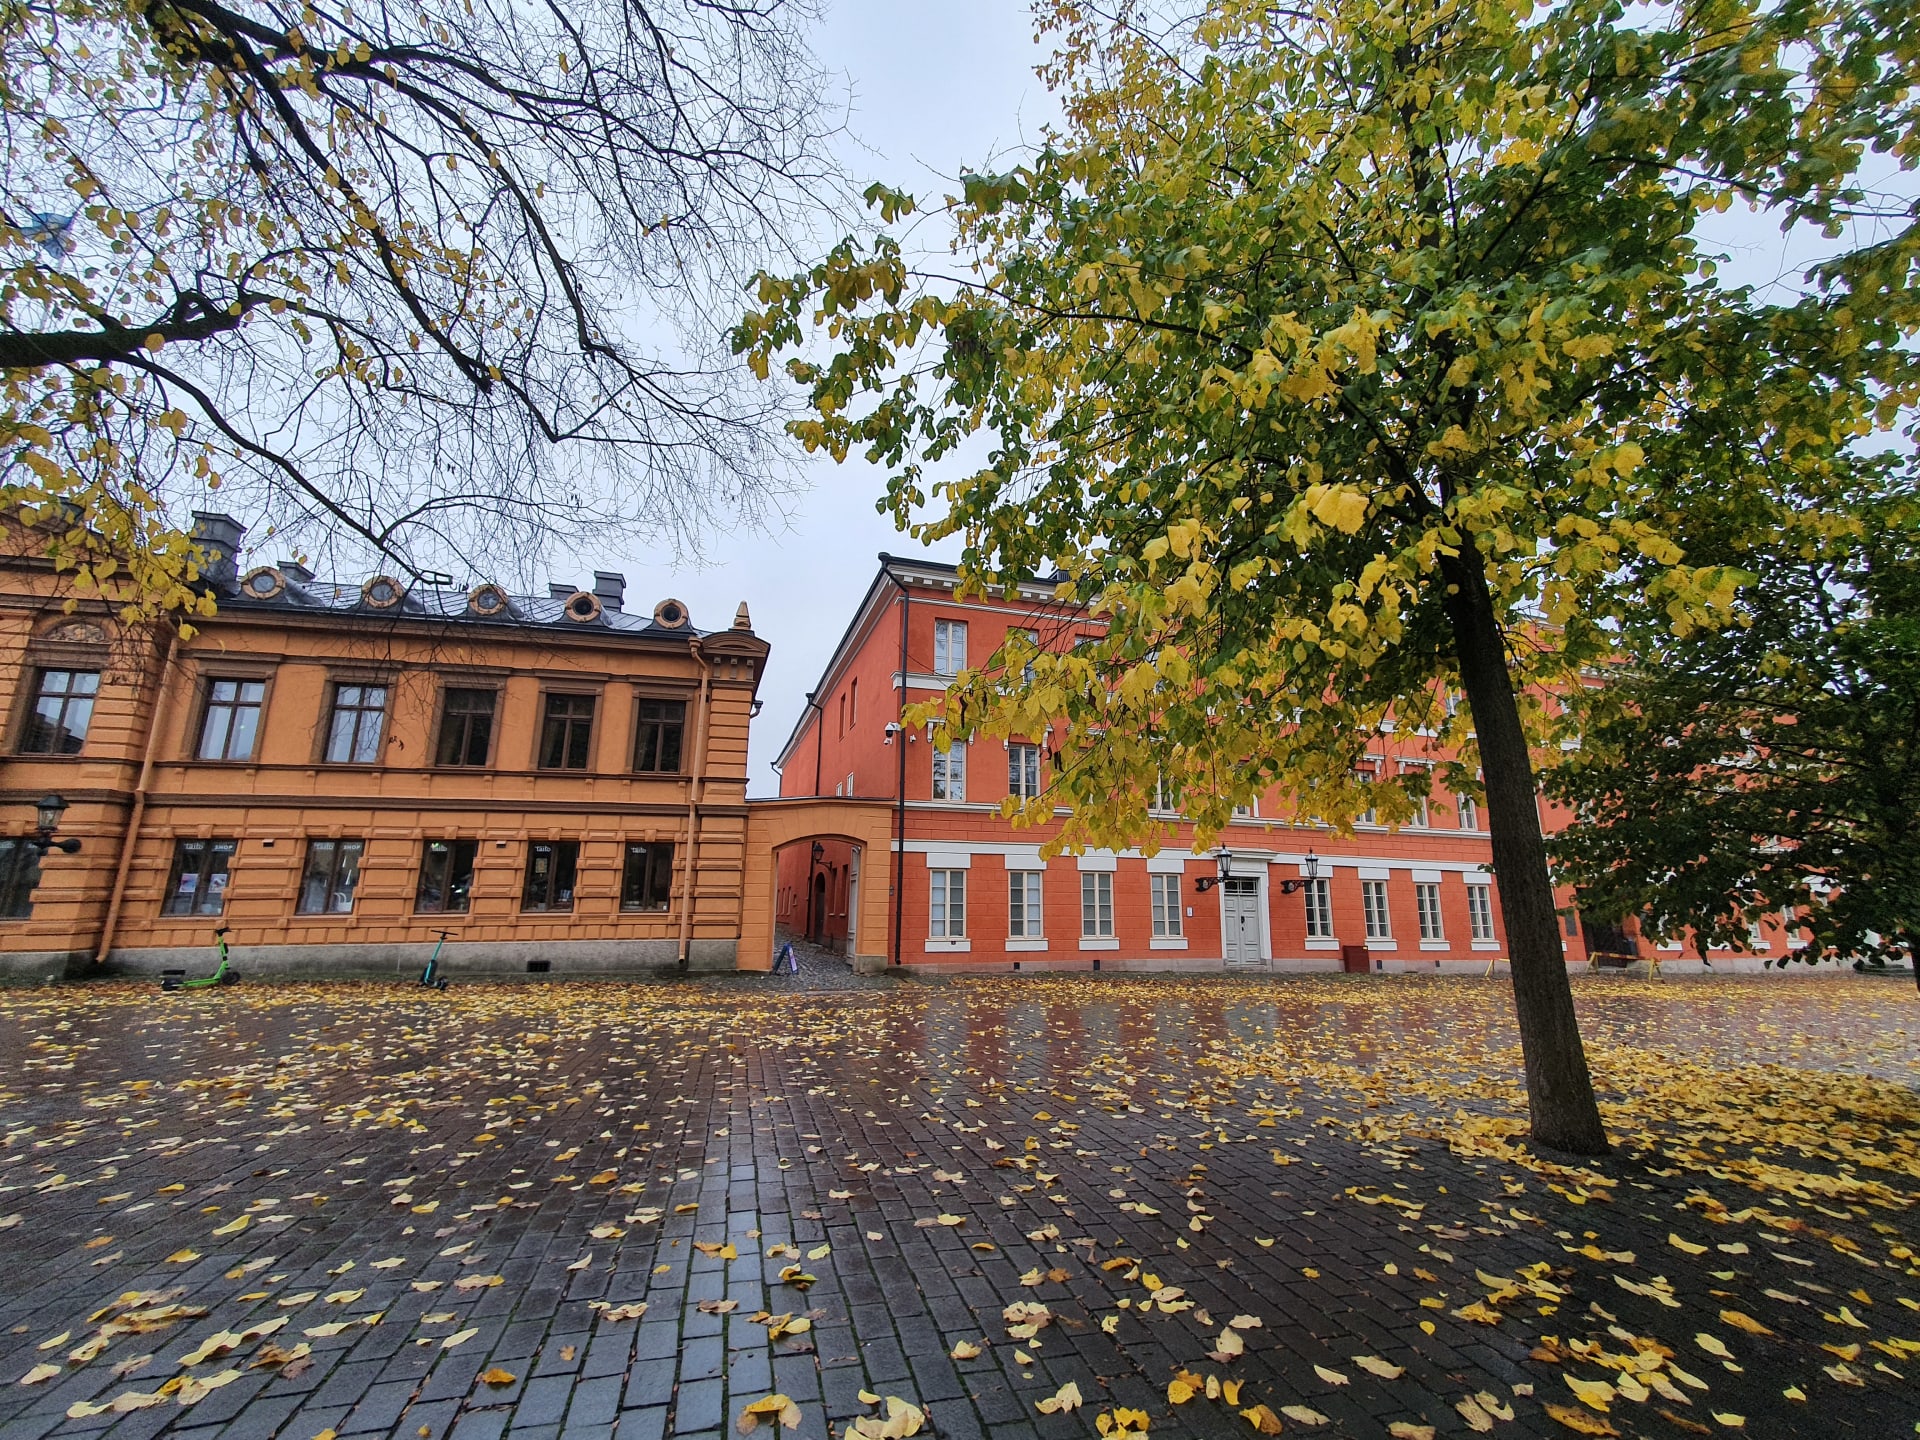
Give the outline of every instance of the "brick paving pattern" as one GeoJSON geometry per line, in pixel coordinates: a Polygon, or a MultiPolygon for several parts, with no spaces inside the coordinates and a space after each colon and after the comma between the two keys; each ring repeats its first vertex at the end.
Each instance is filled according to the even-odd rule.
{"type": "MultiPolygon", "coordinates": [[[[1496,1434],[1564,1434],[1542,1406],[1578,1403],[1543,1337],[1623,1349],[1608,1333],[1656,1336],[1712,1389],[1586,1412],[1625,1436],[1719,1432],[1738,1414],[1748,1435],[1886,1436],[1913,1433],[1920,1402],[1894,1339],[1920,1334],[1910,1153],[1871,1190],[1766,1201],[1816,1228],[1725,1223],[1757,1194],[1697,1166],[1619,1156],[1597,1165],[1615,1191],[1452,1149],[1436,1135],[1480,1087],[1489,1113],[1512,1111],[1511,1076],[1479,1086],[1476,1054],[1513,1064],[1504,986],[1464,981],[1029,979],[927,984],[861,978],[813,954],[799,976],[660,985],[519,987],[249,986],[177,997],[117,986],[0,996],[0,1245],[0,1440],[53,1435],[342,1436],[660,1440],[732,1434],[743,1406],[776,1390],[798,1403],[797,1440],[844,1434],[877,1393],[922,1407],[934,1436],[1032,1440],[1088,1435],[1115,1406],[1147,1412],[1153,1436],[1259,1434],[1239,1412],[1264,1403],[1290,1434],[1470,1434],[1469,1396],[1512,1408],[1496,1434]],[[1507,1297],[1493,1325],[1452,1313],[1532,1265],[1551,1288],[1507,1297]],[[1168,1401],[1180,1370],[1241,1382],[1239,1400],[1168,1401]],[[1003,1309],[1022,1300],[1047,1305],[1052,1321],[1027,1340],[1011,1338],[1003,1309]],[[1464,1081],[1445,1099],[1404,1093],[1452,1068],[1464,1081]],[[236,1346],[183,1369],[180,1359],[222,1329],[236,1346]],[[1036,1406],[1071,1380],[1086,1403],[1051,1415],[1036,1406]],[[1734,1246],[1693,1255],[1667,1245],[1670,1230],[1734,1246]],[[1245,1354],[1208,1359],[1236,1315],[1245,1354]],[[1726,1307],[1759,1317],[1767,1336],[1718,1323],[1726,1307]],[[1725,1364],[1694,1347],[1699,1330],[1727,1341],[1725,1364]],[[811,1323],[770,1340],[767,1311],[811,1323]],[[1405,1370],[1386,1380],[1355,1363],[1364,1354],[1405,1370]],[[1434,1041],[1459,1026],[1472,1041],[1456,1055],[1434,1041]]],[[[1580,986],[1583,1021],[1616,1055],[1831,1065],[1852,1094],[1897,1107],[1916,1079],[1912,999],[1871,980],[1644,986],[1605,980],[1580,986]]]]}

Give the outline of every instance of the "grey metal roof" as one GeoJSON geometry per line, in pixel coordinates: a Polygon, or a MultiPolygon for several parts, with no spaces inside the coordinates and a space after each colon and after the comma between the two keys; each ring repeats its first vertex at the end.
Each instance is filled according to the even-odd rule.
{"type": "Polygon", "coordinates": [[[607,632],[638,638],[683,640],[717,634],[685,624],[674,628],[657,623],[650,609],[644,612],[616,611],[604,607],[596,620],[583,622],[564,617],[564,599],[510,594],[508,610],[495,616],[476,615],[469,609],[469,590],[453,587],[411,586],[397,605],[379,607],[365,602],[361,585],[299,579],[282,568],[287,587],[279,596],[266,600],[250,594],[238,583],[220,588],[219,606],[230,612],[264,612],[325,613],[368,621],[423,620],[500,627],[543,627],[570,632],[607,632]]]}

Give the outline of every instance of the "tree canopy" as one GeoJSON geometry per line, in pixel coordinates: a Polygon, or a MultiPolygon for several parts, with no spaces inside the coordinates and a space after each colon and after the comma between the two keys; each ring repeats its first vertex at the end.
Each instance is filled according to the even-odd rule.
{"type": "Polygon", "coordinates": [[[784,238],[838,193],[823,147],[835,120],[802,40],[806,0],[602,0],[524,5],[472,0],[366,7],[272,0],[28,0],[0,14],[0,115],[8,140],[0,208],[0,427],[8,461],[0,494],[10,514],[62,518],[55,557],[84,571],[131,566],[137,589],[162,608],[182,603],[192,554],[178,531],[188,506],[217,499],[312,546],[336,537],[416,566],[456,555],[506,564],[547,542],[615,529],[686,544],[703,518],[761,504],[783,473],[770,395],[747,381],[709,317],[753,270],[786,254],[784,238]]]}
{"type": "MultiPolygon", "coordinates": [[[[1532,700],[1608,652],[1622,622],[1651,612],[1679,631],[1725,619],[1742,575],[1687,551],[1688,520],[1702,497],[1736,495],[1749,525],[1768,526],[1793,474],[1828,468],[1862,437],[1902,423],[1914,396],[1913,211],[1868,192],[1862,159],[1910,167],[1920,145],[1911,83],[1920,25],[1903,3],[1528,4],[1528,0],[1339,0],[1307,10],[1219,0],[1197,15],[1063,2],[1050,8],[1065,126],[1011,171],[971,175],[950,206],[964,268],[949,276],[914,271],[891,233],[846,241],[802,275],[766,277],[735,341],[763,371],[781,354],[815,411],[792,429],[805,445],[887,467],[887,506],[921,538],[962,537],[965,571],[983,587],[1060,566],[1067,594],[1109,622],[1103,636],[1066,657],[1009,655],[960,677],[943,706],[949,728],[1032,734],[1051,723],[1062,755],[1046,805],[1071,804],[1065,843],[1152,843],[1155,779],[1176,783],[1205,838],[1249,797],[1277,784],[1304,815],[1342,824],[1369,805],[1406,819],[1422,774],[1377,798],[1353,782],[1353,762],[1386,724],[1461,748],[1453,788],[1484,779],[1538,1139],[1578,1150],[1603,1148],[1561,957],[1528,751],[1532,700]],[[1734,205],[1842,235],[1809,286],[1780,297],[1721,281],[1701,221],[1734,205]],[[925,470],[982,431],[992,439],[985,467],[934,483],[925,470]]],[[[882,220],[897,220],[914,202],[876,186],[882,220]]]]}
{"type": "MultiPolygon", "coordinates": [[[[1651,626],[1623,643],[1618,673],[1571,712],[1579,747],[1545,777],[1547,792],[1573,809],[1577,823],[1553,838],[1556,868],[1598,915],[1637,915],[1644,933],[1746,949],[1751,926],[1764,914],[1786,914],[1805,944],[1779,960],[1920,958],[1920,505],[1877,495],[1851,507],[1858,524],[1832,529],[1824,512],[1772,538],[1723,537],[1727,558],[1754,577],[1742,590],[1735,624],[1680,636],[1651,626]]],[[[1706,526],[1692,540],[1696,550],[1717,543],[1706,526]]]]}

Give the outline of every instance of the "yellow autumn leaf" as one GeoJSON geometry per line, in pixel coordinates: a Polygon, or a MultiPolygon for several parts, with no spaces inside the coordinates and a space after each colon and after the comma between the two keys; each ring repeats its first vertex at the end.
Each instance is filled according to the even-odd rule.
{"type": "Polygon", "coordinates": [[[514,1374],[496,1366],[488,1369],[481,1374],[480,1379],[489,1386],[505,1386],[514,1383],[517,1378],[514,1374]]]}
{"type": "Polygon", "coordinates": [[[1722,1360],[1732,1359],[1732,1354],[1719,1338],[1707,1332],[1697,1332],[1694,1338],[1696,1345],[1706,1353],[1722,1360]]]}
{"type": "Polygon", "coordinates": [[[1241,1416],[1245,1419],[1260,1433],[1266,1435],[1278,1435],[1283,1433],[1284,1427],[1269,1405],[1262,1403],[1240,1412],[1241,1416]]]}
{"type": "Polygon", "coordinates": [[[1437,1427],[1405,1421],[1394,1421],[1389,1426],[1389,1434],[1396,1440],[1434,1440],[1437,1427]]]}
{"type": "Polygon", "coordinates": [[[1297,1423],[1310,1426],[1319,1426],[1331,1423],[1330,1418],[1310,1407],[1299,1405],[1286,1405],[1281,1408],[1281,1413],[1297,1423]]]}
{"type": "Polygon", "coordinates": [[[250,1225],[250,1217],[243,1214],[227,1224],[215,1228],[211,1233],[216,1236],[224,1236],[237,1234],[245,1230],[250,1225]]]}
{"type": "Polygon", "coordinates": [[[1041,1413],[1050,1414],[1069,1412],[1082,1404],[1083,1400],[1077,1384],[1069,1380],[1053,1395],[1038,1401],[1036,1407],[1041,1413]]]}
{"type": "Polygon", "coordinates": [[[1569,1375],[1564,1377],[1566,1382],[1583,1404],[1602,1412],[1606,1412],[1616,1393],[1614,1386],[1604,1381],[1588,1381],[1569,1375]]]}
{"type": "Polygon", "coordinates": [[[166,1257],[166,1263],[189,1263],[202,1257],[200,1253],[191,1249],[182,1249],[174,1252],[166,1257]]]}
{"type": "Polygon", "coordinates": [[[1579,1434],[1594,1437],[1616,1437],[1620,1434],[1610,1423],[1586,1411],[1558,1404],[1548,1404],[1544,1407],[1548,1416],[1562,1426],[1579,1434]]]}
{"type": "Polygon", "coordinates": [[[1400,1378],[1404,1373],[1404,1367],[1392,1364],[1381,1357],[1370,1355],[1357,1355],[1352,1357],[1355,1363],[1377,1377],[1390,1380],[1400,1378]]]}
{"type": "Polygon", "coordinates": [[[977,1358],[982,1352],[981,1345],[968,1341],[963,1340],[955,1343],[949,1353],[951,1358],[958,1359],[970,1359],[977,1358]]]}
{"type": "Polygon", "coordinates": [[[1719,1312],[1719,1317],[1722,1322],[1753,1335],[1764,1335],[1769,1336],[1775,1333],[1767,1326],[1750,1316],[1737,1310],[1723,1309],[1719,1312]]]}

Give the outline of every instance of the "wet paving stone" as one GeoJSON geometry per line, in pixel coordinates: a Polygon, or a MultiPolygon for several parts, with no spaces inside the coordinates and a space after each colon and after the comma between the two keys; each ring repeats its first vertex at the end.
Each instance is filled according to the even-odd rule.
{"type": "Polygon", "coordinates": [[[1529,1150],[1505,984],[1419,977],[1208,979],[1034,977],[937,983],[852,975],[833,956],[807,951],[800,976],[606,986],[252,986],[186,997],[115,985],[0,995],[0,1440],[62,1435],[257,1437],[682,1437],[733,1434],[743,1407],[777,1390],[798,1407],[797,1440],[843,1435],[897,1396],[941,1437],[1086,1436],[1123,1408],[1145,1412],[1150,1435],[1305,1434],[1382,1436],[1718,1433],[1882,1437],[1915,1432],[1920,1358],[1920,1055],[1912,996],[1874,980],[1581,981],[1576,995],[1617,1153],[1590,1163],[1529,1150]],[[1045,1306],[1038,1329],[1015,1333],[1015,1304],[1045,1306]],[[232,1338],[190,1367],[181,1360],[223,1330],[232,1338]],[[1071,1382],[1078,1407],[1038,1409],[1071,1382]]]}

